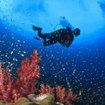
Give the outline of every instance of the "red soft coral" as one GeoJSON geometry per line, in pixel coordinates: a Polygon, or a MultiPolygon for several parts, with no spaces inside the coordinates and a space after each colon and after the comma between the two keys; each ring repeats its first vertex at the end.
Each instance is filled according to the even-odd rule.
{"type": "Polygon", "coordinates": [[[44,84],[41,84],[41,89],[40,87],[39,93],[44,94],[49,93],[53,95],[54,95],[55,89],[56,88],[53,88],[48,85],[45,86],[44,84]]]}
{"type": "Polygon", "coordinates": [[[53,88],[48,85],[44,86],[46,85],[42,84],[40,90],[38,91],[42,94],[50,93],[51,94],[55,96],[55,102],[60,102],[64,104],[65,105],[72,105],[71,102],[72,101],[74,101],[78,99],[76,95],[73,94],[71,88],[67,91],[65,90],[67,89],[60,87],[62,86],[57,86],[54,88],[53,88]]]}
{"type": "Polygon", "coordinates": [[[74,94],[73,93],[71,88],[70,87],[68,91],[65,90],[67,89],[60,87],[62,86],[56,86],[56,92],[55,97],[56,101],[63,103],[65,105],[72,105],[71,102],[72,101],[74,101],[78,99],[76,95],[74,94]]]}
{"type": "Polygon", "coordinates": [[[39,65],[36,64],[39,63],[41,61],[41,57],[38,57],[38,53],[37,50],[34,50],[33,53],[33,55],[31,55],[31,59],[32,57],[31,61],[29,58],[26,58],[26,59],[22,61],[21,66],[21,67],[17,69],[18,77],[15,81],[13,80],[15,79],[11,78],[9,73],[8,70],[6,70],[2,71],[1,62],[0,65],[0,92],[1,96],[0,94],[0,99],[4,99],[2,100],[10,102],[14,102],[19,98],[24,96],[28,96],[27,95],[32,93],[37,92],[36,83],[37,85],[37,80],[40,76],[40,70],[39,65]]]}

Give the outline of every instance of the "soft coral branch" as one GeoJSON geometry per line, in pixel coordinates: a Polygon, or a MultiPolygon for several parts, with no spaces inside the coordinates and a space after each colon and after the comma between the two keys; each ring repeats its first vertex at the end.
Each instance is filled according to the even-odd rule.
{"type": "Polygon", "coordinates": [[[8,70],[2,71],[2,67],[0,62],[0,92],[1,94],[0,99],[3,99],[5,101],[11,101],[9,100],[13,101],[11,100],[12,98],[11,97],[13,85],[11,84],[13,84],[13,80],[10,76],[8,70]]]}
{"type": "Polygon", "coordinates": [[[26,58],[26,59],[22,61],[21,66],[21,67],[17,69],[18,77],[19,77],[16,81],[14,86],[15,88],[13,89],[17,91],[14,91],[17,93],[14,93],[19,95],[20,98],[20,94],[22,96],[27,96],[28,94],[32,94],[33,92],[37,92],[36,86],[37,82],[37,80],[40,76],[40,69],[39,65],[36,64],[39,63],[41,61],[41,57],[38,57],[38,53],[37,50],[34,50],[33,52],[33,56],[32,54],[31,57],[33,59],[26,58]]]}
{"type": "Polygon", "coordinates": [[[3,79],[3,75],[1,63],[0,61],[0,99],[3,99],[3,94],[4,90],[3,81],[4,77],[3,79]]]}

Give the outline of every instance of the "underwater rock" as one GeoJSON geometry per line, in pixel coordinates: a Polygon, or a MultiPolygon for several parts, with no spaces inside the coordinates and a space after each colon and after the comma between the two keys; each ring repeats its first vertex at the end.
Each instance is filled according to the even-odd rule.
{"type": "Polygon", "coordinates": [[[65,105],[62,103],[58,102],[57,101],[55,105],[65,105]]]}
{"type": "Polygon", "coordinates": [[[55,105],[54,99],[55,100],[54,96],[48,93],[47,94],[39,95],[31,94],[26,97],[28,98],[23,97],[18,99],[15,103],[14,105],[55,105]]]}
{"type": "Polygon", "coordinates": [[[36,97],[36,95],[34,94],[30,94],[26,97],[30,100],[36,97]]]}
{"type": "MultiPolygon", "coordinates": [[[[14,105],[14,103],[9,103],[8,105],[14,105]]],[[[7,105],[7,104],[6,104],[7,105]]]]}
{"type": "MultiPolygon", "coordinates": [[[[27,98],[23,97],[19,98],[14,104],[15,105],[23,105],[24,104],[25,105],[25,103],[29,103],[30,102],[27,98]]],[[[28,104],[26,105],[31,105],[29,104],[28,104]]]]}
{"type": "Polygon", "coordinates": [[[26,102],[20,105],[39,105],[32,102],[26,102]]]}
{"type": "Polygon", "coordinates": [[[9,103],[2,100],[0,100],[0,105],[9,105],[9,103]]]}
{"type": "Polygon", "coordinates": [[[14,103],[9,103],[2,100],[0,100],[0,105],[14,105],[14,103]]]}
{"type": "Polygon", "coordinates": [[[64,105],[64,104],[57,102],[56,103],[56,104],[55,103],[55,99],[54,96],[48,93],[47,94],[43,94],[39,95],[31,94],[27,96],[27,99],[26,97],[22,97],[18,99],[15,103],[9,103],[2,100],[0,100],[0,105],[59,105],[64,105]]]}
{"type": "Polygon", "coordinates": [[[55,102],[47,99],[43,99],[45,100],[40,101],[40,105],[55,105],[55,102]]]}
{"type": "Polygon", "coordinates": [[[55,105],[54,99],[55,100],[54,96],[48,93],[47,94],[43,94],[36,96],[34,94],[28,95],[28,98],[35,103],[41,105],[55,105]]]}

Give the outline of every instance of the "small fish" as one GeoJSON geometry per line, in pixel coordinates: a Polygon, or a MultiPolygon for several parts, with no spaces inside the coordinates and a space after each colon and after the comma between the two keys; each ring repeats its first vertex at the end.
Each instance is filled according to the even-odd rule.
{"type": "Polygon", "coordinates": [[[80,97],[82,93],[82,92],[80,89],[79,94],[80,97]]]}

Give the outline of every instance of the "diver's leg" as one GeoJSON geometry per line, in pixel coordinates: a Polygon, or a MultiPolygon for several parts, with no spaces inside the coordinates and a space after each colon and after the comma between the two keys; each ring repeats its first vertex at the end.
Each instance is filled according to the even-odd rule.
{"type": "Polygon", "coordinates": [[[42,28],[38,27],[33,25],[32,28],[33,26],[33,30],[36,30],[41,32],[42,28]]]}
{"type": "Polygon", "coordinates": [[[39,30],[38,32],[38,37],[43,38],[45,41],[46,37],[48,39],[52,39],[53,34],[52,36],[51,33],[46,33],[42,34],[39,30]]]}
{"type": "Polygon", "coordinates": [[[45,33],[41,35],[40,34],[38,35],[44,38],[53,39],[54,39],[55,35],[55,33],[53,32],[51,33],[45,33]]]}
{"type": "Polygon", "coordinates": [[[56,43],[58,42],[54,39],[50,39],[49,41],[44,40],[43,46],[46,46],[51,45],[56,43]]]}
{"type": "Polygon", "coordinates": [[[33,25],[33,30],[39,31],[38,32],[38,36],[45,39],[45,38],[49,38],[50,34],[51,33],[47,33],[43,34],[41,32],[42,28],[38,27],[33,25]]]}
{"type": "Polygon", "coordinates": [[[56,37],[55,36],[54,38],[55,34],[54,32],[50,33],[40,34],[38,35],[43,38],[43,46],[46,46],[56,43],[57,41],[56,37]],[[46,39],[49,39],[47,42],[46,39]]]}
{"type": "Polygon", "coordinates": [[[42,28],[38,27],[33,25],[32,27],[34,28],[32,29],[38,31],[38,36],[34,37],[34,38],[39,40],[43,37],[39,37],[43,34],[41,32],[42,28]]]}

